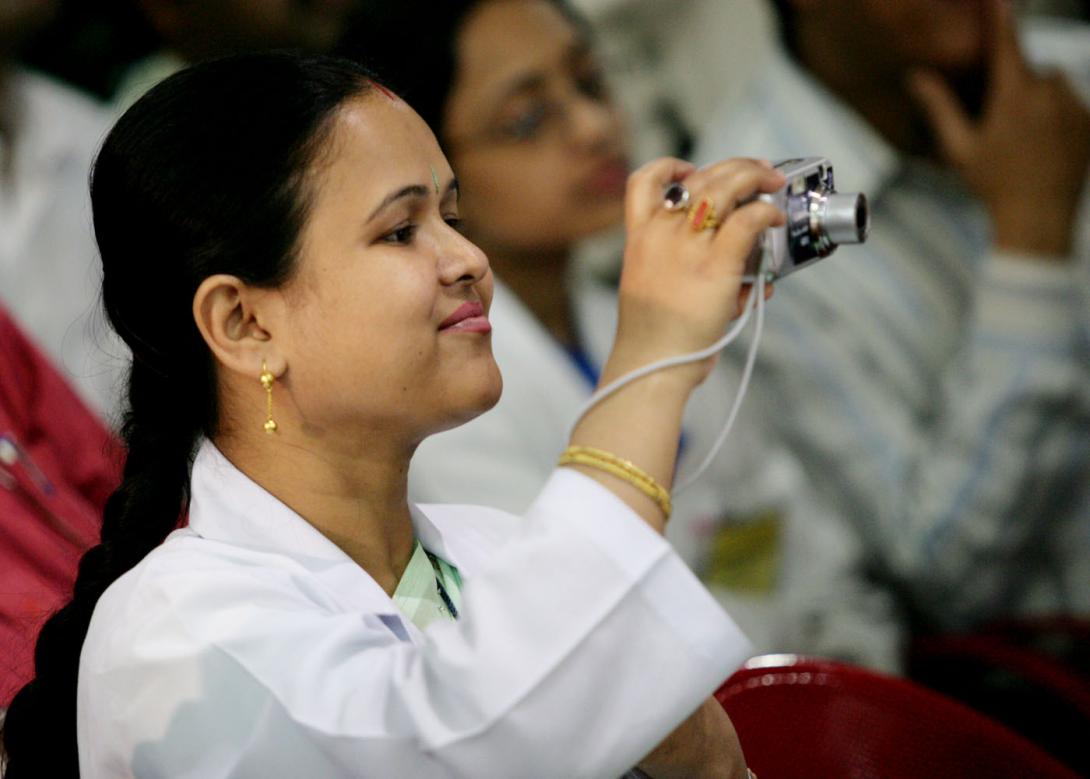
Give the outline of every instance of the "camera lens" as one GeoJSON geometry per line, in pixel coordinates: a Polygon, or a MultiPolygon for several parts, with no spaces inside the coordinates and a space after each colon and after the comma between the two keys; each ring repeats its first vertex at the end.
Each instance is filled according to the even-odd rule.
{"type": "Polygon", "coordinates": [[[865,195],[861,193],[828,193],[823,199],[822,207],[819,219],[822,230],[834,245],[863,243],[869,232],[870,220],[869,209],[865,195]]]}

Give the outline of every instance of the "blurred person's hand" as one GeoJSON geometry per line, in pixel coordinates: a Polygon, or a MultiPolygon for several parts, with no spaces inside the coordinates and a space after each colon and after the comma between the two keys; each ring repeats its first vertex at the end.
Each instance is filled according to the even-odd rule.
{"type": "Polygon", "coordinates": [[[959,173],[971,191],[983,201],[993,222],[997,248],[1030,255],[1063,258],[1069,253],[1080,196],[1090,160],[1090,113],[1061,74],[1036,74],[1025,60],[1018,41],[1014,18],[1005,0],[988,0],[989,55],[988,85],[980,118],[971,117],[944,79],[932,71],[913,72],[909,85],[928,116],[946,161],[959,173]]]}
{"type": "Polygon", "coordinates": [[[708,698],[699,709],[677,728],[638,765],[640,769],[655,779],[746,779],[746,766],[742,748],[732,722],[720,704],[713,698],[708,698]]]}

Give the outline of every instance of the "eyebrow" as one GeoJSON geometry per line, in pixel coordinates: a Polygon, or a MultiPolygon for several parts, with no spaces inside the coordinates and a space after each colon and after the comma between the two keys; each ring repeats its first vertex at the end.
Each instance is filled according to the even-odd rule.
{"type": "MultiPolygon", "coordinates": [[[[531,71],[513,81],[504,88],[497,99],[502,102],[523,93],[542,89],[547,81],[546,75],[540,71],[531,71]]],[[[564,55],[564,63],[568,68],[577,64],[584,58],[594,53],[589,43],[583,36],[579,36],[570,45],[564,55]]]]}
{"type": "MultiPolygon", "coordinates": [[[[381,212],[397,201],[407,198],[427,198],[433,189],[420,184],[413,184],[404,187],[388,195],[370,215],[367,219],[367,223],[374,220],[381,212]]],[[[444,200],[452,194],[458,195],[460,188],[457,178],[453,177],[449,182],[440,199],[444,200]]]]}
{"type": "Polygon", "coordinates": [[[524,93],[541,90],[544,86],[546,82],[546,78],[543,74],[536,72],[532,72],[521,77],[507,85],[500,96],[499,103],[524,93]]]}

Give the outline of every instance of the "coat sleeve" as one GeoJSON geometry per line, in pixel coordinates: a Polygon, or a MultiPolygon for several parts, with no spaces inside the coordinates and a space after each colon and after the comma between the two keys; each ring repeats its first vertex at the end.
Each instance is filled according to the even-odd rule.
{"type": "Polygon", "coordinates": [[[255,573],[240,566],[207,571],[189,561],[171,575],[126,584],[145,595],[128,605],[108,594],[95,616],[110,626],[130,624],[138,615],[115,612],[119,608],[137,608],[149,626],[133,637],[95,629],[81,668],[81,701],[96,700],[96,719],[127,729],[129,746],[106,755],[90,736],[81,742],[83,768],[110,766],[121,775],[217,776],[546,777],[617,777],[636,763],[704,700],[749,653],[746,640],[667,545],[612,494],[578,472],[558,470],[528,512],[519,535],[500,549],[492,563],[465,582],[461,620],[431,626],[421,644],[398,641],[375,615],[319,610],[291,581],[255,584],[255,573]],[[99,641],[110,642],[112,652],[95,648],[99,641]]]}

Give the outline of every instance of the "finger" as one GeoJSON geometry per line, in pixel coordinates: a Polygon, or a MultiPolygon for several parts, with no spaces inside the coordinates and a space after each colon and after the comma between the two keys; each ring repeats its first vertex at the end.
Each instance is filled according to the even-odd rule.
{"type": "Polygon", "coordinates": [[[975,125],[952,90],[940,76],[931,71],[917,71],[910,75],[909,86],[912,93],[923,109],[937,138],[944,157],[957,166],[968,159],[975,144],[975,125]]]}
{"type": "Polygon", "coordinates": [[[784,185],[785,179],[782,173],[755,160],[733,159],[696,172],[685,183],[696,198],[693,202],[699,204],[699,197],[708,197],[714,203],[718,219],[720,223],[742,204],[751,201],[761,192],[774,192],[784,185]]]}
{"type": "Polygon", "coordinates": [[[706,194],[709,189],[714,189],[719,194],[735,195],[739,189],[745,190],[739,201],[750,199],[760,192],[773,192],[784,184],[784,175],[767,161],[744,158],[731,158],[700,169],[687,178],[686,184],[693,193],[706,194]]]}
{"type": "Polygon", "coordinates": [[[629,176],[626,189],[626,224],[631,228],[646,221],[663,209],[663,191],[671,182],[683,180],[697,169],[689,162],[674,158],[661,158],[645,164],[629,176]]]}
{"type": "Polygon", "coordinates": [[[1022,52],[1017,31],[1016,21],[1008,0],[990,0],[984,4],[984,29],[989,52],[989,72],[991,80],[991,89],[1003,89],[1014,81],[1025,77],[1030,71],[1022,52]]]}
{"type": "Polygon", "coordinates": [[[762,201],[754,201],[737,209],[721,225],[714,238],[715,255],[723,257],[730,263],[732,272],[742,275],[745,265],[758,238],[764,231],[772,227],[783,225],[786,220],[785,215],[775,205],[762,201]]]}

